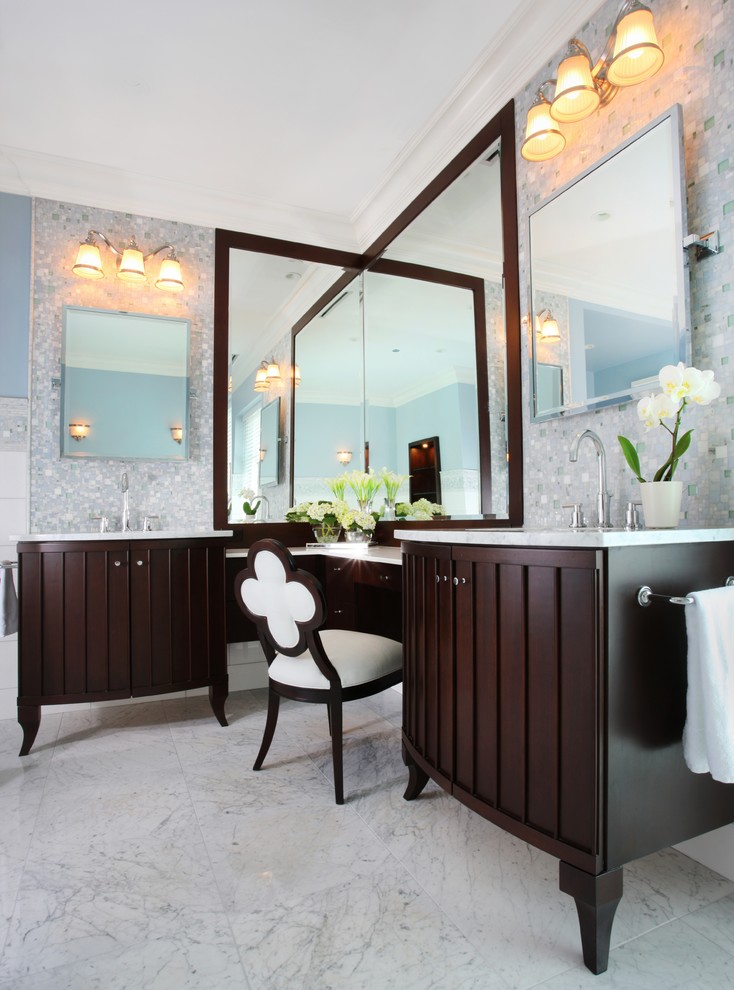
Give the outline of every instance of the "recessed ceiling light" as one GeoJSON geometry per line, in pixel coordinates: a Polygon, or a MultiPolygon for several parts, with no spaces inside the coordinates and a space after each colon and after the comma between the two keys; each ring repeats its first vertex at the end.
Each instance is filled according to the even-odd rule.
{"type": "Polygon", "coordinates": [[[301,278],[301,273],[294,271],[286,273],[285,278],[289,280],[297,280],[301,278]]]}
{"type": "Polygon", "coordinates": [[[611,213],[607,211],[599,211],[591,215],[591,219],[601,222],[611,219],[611,213]]]}

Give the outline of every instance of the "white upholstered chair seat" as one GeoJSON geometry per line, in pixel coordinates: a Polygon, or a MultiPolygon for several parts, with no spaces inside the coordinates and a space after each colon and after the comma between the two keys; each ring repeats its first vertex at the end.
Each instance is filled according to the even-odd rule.
{"type": "MultiPolygon", "coordinates": [[[[346,630],[321,630],[320,635],[326,654],[338,673],[343,687],[347,688],[376,680],[402,668],[402,644],[378,635],[346,630]]],[[[269,677],[280,683],[298,687],[328,690],[329,682],[320,671],[308,650],[295,658],[278,654],[269,667],[269,677]]]]}

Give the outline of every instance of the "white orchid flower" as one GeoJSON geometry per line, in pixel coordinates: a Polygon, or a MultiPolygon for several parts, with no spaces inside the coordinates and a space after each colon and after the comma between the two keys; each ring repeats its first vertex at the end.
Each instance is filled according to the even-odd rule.
{"type": "Polygon", "coordinates": [[[652,405],[654,413],[659,420],[668,419],[672,419],[676,417],[680,407],[680,400],[673,399],[673,396],[665,393],[661,393],[654,397],[652,405]]]}
{"type": "Polygon", "coordinates": [[[678,402],[687,395],[688,391],[685,372],[689,370],[685,368],[681,361],[676,366],[672,365],[667,365],[662,368],[659,374],[659,381],[661,390],[678,402]]]}
{"type": "Polygon", "coordinates": [[[695,372],[695,376],[691,380],[691,385],[688,397],[688,401],[701,405],[707,405],[719,397],[721,390],[720,384],[714,381],[714,374],[712,370],[699,371],[694,368],[688,370],[695,372]]]}
{"type": "Polygon", "coordinates": [[[654,403],[654,399],[652,395],[644,396],[638,403],[637,408],[638,417],[643,423],[647,431],[660,425],[660,417],[655,413],[654,403]]]}

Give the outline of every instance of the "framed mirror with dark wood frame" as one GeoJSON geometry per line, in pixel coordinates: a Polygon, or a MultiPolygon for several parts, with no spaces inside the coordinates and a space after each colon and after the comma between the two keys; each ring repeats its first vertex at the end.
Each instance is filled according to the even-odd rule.
{"type": "MultiPolygon", "coordinates": [[[[236,530],[238,542],[251,543],[252,528],[238,525],[239,492],[253,488],[252,441],[260,410],[275,398],[281,398],[280,484],[268,489],[270,528],[277,528],[304,478],[323,474],[321,462],[307,463],[294,448],[318,410],[307,403],[333,397],[320,381],[320,373],[346,384],[355,405],[353,441],[328,440],[334,475],[346,467],[342,457],[352,456],[348,468],[365,466],[365,448],[371,450],[369,464],[407,473],[408,446],[398,437],[438,434],[431,425],[421,431],[415,410],[438,405],[450,395],[458,415],[453,434],[441,437],[443,491],[452,519],[441,519],[441,526],[514,525],[522,524],[522,434],[514,110],[511,102],[456,156],[363,255],[225,230],[216,230],[214,389],[214,525],[236,530]],[[416,365],[431,353],[442,379],[423,363],[410,383],[405,372],[392,370],[404,387],[388,387],[388,363],[409,367],[412,348],[416,365]],[[444,324],[442,340],[425,304],[433,297],[444,324]],[[325,331],[338,312],[338,339],[325,331]],[[379,432],[378,423],[394,422],[394,433],[379,432]],[[474,339],[461,342],[468,322],[474,339]],[[336,351],[354,355],[337,361],[336,351]]],[[[378,540],[389,539],[395,524],[379,523],[378,540]]],[[[292,524],[284,524],[283,537],[300,542],[292,524]]]]}

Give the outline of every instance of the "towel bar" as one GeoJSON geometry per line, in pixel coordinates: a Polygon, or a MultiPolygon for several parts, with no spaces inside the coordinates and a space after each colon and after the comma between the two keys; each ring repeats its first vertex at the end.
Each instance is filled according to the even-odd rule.
{"type": "Polygon", "coordinates": [[[0,561],[0,569],[12,569],[17,568],[18,564],[14,561],[2,560],[4,561],[0,561]]]}
{"type": "MultiPolygon", "coordinates": [[[[672,596],[653,593],[649,586],[643,586],[637,590],[637,601],[639,605],[645,607],[651,605],[651,599],[657,598],[668,602],[674,604],[683,606],[693,604],[694,600],[689,596],[672,596]]],[[[734,586],[734,576],[728,576],[725,582],[725,586],[729,587],[734,586]]]]}

